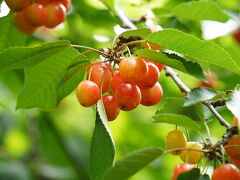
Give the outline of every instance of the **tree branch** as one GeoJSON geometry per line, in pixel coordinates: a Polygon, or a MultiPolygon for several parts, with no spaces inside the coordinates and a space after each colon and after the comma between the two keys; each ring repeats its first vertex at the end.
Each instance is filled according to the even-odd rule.
{"type": "MultiPolygon", "coordinates": [[[[180,79],[177,74],[171,67],[165,66],[166,75],[172,78],[173,80],[177,85],[181,91],[187,94],[191,91],[180,79]]],[[[228,129],[232,128],[231,127],[231,125],[226,121],[222,118],[222,117],[216,110],[210,102],[204,102],[203,104],[208,107],[208,108],[214,115],[218,120],[221,125],[226,127],[228,129]]],[[[117,8],[118,16],[119,20],[121,21],[123,25],[127,26],[131,29],[137,29],[137,28],[128,18],[123,12],[118,9],[117,8]]]]}

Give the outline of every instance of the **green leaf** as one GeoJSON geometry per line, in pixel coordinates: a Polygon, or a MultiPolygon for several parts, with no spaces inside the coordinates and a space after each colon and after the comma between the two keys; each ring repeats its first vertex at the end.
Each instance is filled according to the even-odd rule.
{"type": "Polygon", "coordinates": [[[46,58],[50,58],[53,57],[63,51],[70,48],[70,43],[67,41],[58,41],[56,42],[46,43],[42,45],[40,45],[33,47],[19,47],[9,48],[0,52],[0,71],[5,70],[15,69],[24,68],[28,66],[32,66],[37,64],[46,59],[46,58]]]}
{"type": "Polygon", "coordinates": [[[210,180],[209,176],[205,174],[206,175],[201,175],[200,173],[200,169],[196,168],[193,168],[192,170],[185,172],[181,173],[178,177],[177,180],[191,180],[189,179],[194,180],[210,180]]]}
{"type": "Polygon", "coordinates": [[[161,155],[163,151],[161,149],[157,148],[145,148],[147,149],[142,149],[132,153],[128,155],[119,162],[113,167],[109,170],[104,179],[105,180],[124,180],[129,178],[146,166],[150,163],[156,159],[161,155]]]}
{"type": "Polygon", "coordinates": [[[101,100],[100,100],[97,105],[96,119],[95,126],[91,143],[90,160],[90,171],[91,179],[94,180],[98,180],[102,179],[107,170],[111,168],[114,162],[115,154],[115,148],[112,136],[111,135],[110,130],[108,124],[108,122],[105,111],[102,104],[101,100]]]}
{"type": "Polygon", "coordinates": [[[233,114],[235,116],[239,119],[240,119],[240,109],[239,111],[240,107],[240,91],[238,89],[239,85],[237,85],[233,93],[226,102],[226,105],[227,107],[233,114]]]}
{"type": "MultiPolygon", "coordinates": [[[[28,36],[22,33],[16,29],[15,24],[14,26],[12,19],[13,15],[12,13],[8,13],[10,14],[4,17],[0,18],[0,25],[1,29],[0,38],[0,49],[4,49],[12,46],[16,46],[25,45],[26,41],[28,36]]],[[[1,64],[0,66],[1,68],[1,64]]]]}
{"type": "Polygon", "coordinates": [[[139,37],[143,39],[145,39],[151,34],[151,30],[150,29],[142,28],[143,29],[129,30],[128,30],[124,32],[117,36],[120,37],[126,37],[124,38],[133,37],[139,37]]]}
{"type": "Polygon", "coordinates": [[[63,77],[60,82],[56,89],[56,90],[58,94],[58,99],[60,100],[72,92],[82,80],[83,80],[86,69],[86,67],[91,63],[87,60],[84,60],[87,58],[83,56],[79,56],[81,57],[77,57],[77,59],[78,61],[74,63],[74,67],[72,64],[68,69],[63,77]]]}
{"type": "Polygon", "coordinates": [[[114,6],[114,0],[99,0],[101,1],[115,14],[117,17],[117,13],[114,6]]]}
{"type": "Polygon", "coordinates": [[[172,15],[172,11],[170,9],[166,8],[156,8],[152,10],[156,16],[160,18],[165,17],[170,17],[174,15],[173,13],[172,15]]]}
{"type": "Polygon", "coordinates": [[[238,74],[240,74],[240,68],[237,64],[227,52],[215,43],[209,41],[201,40],[195,37],[177,30],[171,29],[166,29],[164,30],[152,33],[147,39],[148,42],[151,43],[158,45],[181,54],[187,57],[188,58],[192,58],[196,62],[203,64],[213,65],[221,67],[229,70],[238,74]]]}
{"type": "MultiPolygon", "coordinates": [[[[66,48],[61,48],[61,51],[56,52],[48,56],[45,56],[50,52],[47,50],[46,55],[44,52],[40,53],[45,59],[40,60],[45,60],[32,67],[25,68],[25,83],[23,89],[18,98],[17,108],[25,108],[38,107],[44,109],[51,109],[56,107],[58,102],[58,94],[56,93],[56,89],[59,83],[65,72],[69,66],[75,59],[79,54],[79,52],[73,48],[69,47],[64,47],[66,48]]],[[[33,62],[36,59],[32,58],[33,62]]]]}
{"type": "Polygon", "coordinates": [[[192,61],[187,61],[184,59],[180,57],[175,56],[172,54],[166,54],[152,50],[148,49],[140,49],[142,50],[137,50],[136,53],[139,57],[143,58],[166,65],[183,72],[191,75],[201,80],[205,81],[205,78],[201,67],[198,63],[190,62],[192,61]]]}
{"type": "Polygon", "coordinates": [[[159,110],[156,113],[156,115],[161,114],[176,114],[188,116],[190,118],[195,121],[202,121],[204,120],[204,116],[202,106],[196,105],[191,106],[187,107],[184,107],[184,100],[183,98],[169,97],[167,97],[164,106],[159,110]]]}
{"type": "Polygon", "coordinates": [[[230,19],[230,18],[223,10],[219,8],[217,4],[211,1],[194,1],[190,2],[182,3],[173,8],[172,13],[179,18],[190,20],[198,21],[203,20],[214,20],[216,21],[225,22],[230,19]]]}
{"type": "Polygon", "coordinates": [[[190,118],[188,116],[175,114],[166,114],[160,113],[162,114],[156,114],[153,118],[155,119],[154,123],[164,123],[175,124],[179,126],[181,126],[188,129],[191,129],[196,131],[200,131],[201,130],[201,126],[190,118]]]}
{"type": "Polygon", "coordinates": [[[216,96],[217,94],[217,92],[209,88],[205,87],[198,87],[200,88],[195,88],[191,90],[188,94],[188,95],[185,100],[184,105],[185,106],[190,106],[194,104],[201,103],[199,102],[204,102],[210,100],[216,96]]]}

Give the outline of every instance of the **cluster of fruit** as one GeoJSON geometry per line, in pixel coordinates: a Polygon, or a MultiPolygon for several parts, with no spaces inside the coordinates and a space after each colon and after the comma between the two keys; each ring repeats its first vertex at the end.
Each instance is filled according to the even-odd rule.
{"type": "MultiPolygon", "coordinates": [[[[212,175],[212,180],[240,180],[240,171],[235,165],[231,164],[224,164],[215,169],[212,175]]],[[[177,179],[181,173],[184,173],[189,171],[196,167],[195,166],[189,163],[181,163],[183,164],[179,164],[174,168],[171,180],[177,180],[177,179]]]]}
{"type": "Polygon", "coordinates": [[[14,23],[17,28],[23,33],[27,34],[31,34],[35,31],[37,27],[44,26],[48,28],[53,28],[63,22],[65,19],[67,11],[69,11],[71,6],[71,0],[36,0],[34,1],[30,0],[6,0],[6,2],[8,6],[11,10],[15,12],[14,15],[14,23]]]}
{"type": "Polygon", "coordinates": [[[85,107],[89,107],[95,104],[100,100],[101,94],[107,93],[109,95],[104,95],[102,98],[106,113],[109,121],[115,120],[121,110],[128,111],[135,109],[139,104],[147,106],[151,106],[157,104],[161,99],[163,94],[161,86],[158,81],[159,76],[160,72],[163,68],[163,65],[158,63],[153,62],[143,59],[135,57],[129,57],[121,60],[119,64],[115,64],[112,68],[111,64],[105,63],[99,60],[95,60],[93,65],[88,67],[87,80],[82,81],[78,86],[76,91],[76,95],[80,104],[85,107]],[[115,67],[118,66],[119,68],[115,67]]]}
{"type": "Polygon", "coordinates": [[[178,150],[171,152],[174,155],[179,155],[182,160],[183,161],[188,163],[195,164],[199,162],[203,154],[201,151],[202,149],[202,145],[197,142],[187,142],[187,140],[184,134],[179,130],[173,130],[169,132],[166,137],[166,146],[169,151],[180,148],[191,148],[196,150],[178,150]],[[197,151],[198,150],[200,151],[197,151]]]}

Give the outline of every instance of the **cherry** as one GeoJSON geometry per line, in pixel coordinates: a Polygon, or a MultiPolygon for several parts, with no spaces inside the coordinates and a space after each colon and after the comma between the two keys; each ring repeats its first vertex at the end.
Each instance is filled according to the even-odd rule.
{"type": "MultiPolygon", "coordinates": [[[[181,160],[188,163],[195,164],[199,162],[201,158],[203,153],[201,151],[191,150],[183,150],[180,155],[181,160]]],[[[200,144],[197,142],[187,142],[186,148],[192,148],[201,150],[202,148],[201,144],[200,144]]]]}
{"type": "Polygon", "coordinates": [[[53,28],[63,22],[66,16],[66,7],[65,9],[64,5],[55,3],[51,3],[51,4],[46,5],[46,9],[47,17],[45,21],[44,26],[49,28],[53,28]]]}
{"type": "Polygon", "coordinates": [[[100,92],[99,88],[97,84],[93,82],[88,80],[83,80],[78,86],[76,91],[76,95],[79,102],[82,106],[89,107],[97,103],[97,102],[100,98],[100,92]]]}
{"type": "Polygon", "coordinates": [[[240,172],[238,168],[232,164],[225,164],[223,165],[222,165],[215,169],[212,175],[212,180],[240,180],[240,172]]]}
{"type": "Polygon", "coordinates": [[[44,5],[37,3],[35,3],[31,5],[24,9],[23,14],[24,17],[27,22],[32,26],[40,26],[44,24],[44,20],[46,19],[46,10],[44,5]]]}
{"type": "Polygon", "coordinates": [[[238,166],[239,169],[240,167],[240,160],[235,159],[231,158],[230,157],[230,161],[232,162],[237,166],[238,166]]]}
{"type": "Polygon", "coordinates": [[[119,71],[122,78],[125,82],[131,82],[135,83],[143,81],[146,77],[148,72],[148,67],[146,63],[143,59],[135,57],[131,58],[126,58],[120,62],[119,67],[119,71]]]}
{"type": "Polygon", "coordinates": [[[118,86],[122,83],[123,83],[123,81],[120,75],[119,71],[115,71],[113,75],[113,77],[111,83],[110,90],[113,95],[115,91],[115,90],[117,87],[118,86]]]}
{"type": "Polygon", "coordinates": [[[132,83],[121,83],[115,90],[114,97],[115,97],[118,104],[120,108],[121,109],[125,111],[129,111],[135,108],[140,104],[141,98],[141,92],[139,88],[139,87],[132,83]]]}
{"type": "Polygon", "coordinates": [[[236,125],[238,128],[238,120],[235,116],[233,119],[233,123],[235,127],[236,125]]]}
{"type": "MultiPolygon", "coordinates": [[[[179,130],[174,130],[172,131],[171,131],[167,134],[166,139],[166,146],[168,150],[174,149],[177,148],[182,148],[186,146],[187,142],[185,135],[179,130]]],[[[180,151],[181,150],[172,152],[173,155],[178,155],[182,152],[180,151]]]]}
{"type": "Polygon", "coordinates": [[[150,62],[154,64],[158,67],[159,71],[161,71],[164,67],[164,65],[159,63],[155,62],[145,59],[143,59],[147,62],[150,62]]]}
{"type": "Polygon", "coordinates": [[[67,11],[68,12],[71,8],[71,0],[62,0],[58,1],[58,2],[64,5],[67,11]]]}
{"type": "Polygon", "coordinates": [[[139,83],[136,84],[138,85],[140,89],[146,89],[151,88],[155,85],[158,80],[159,74],[160,74],[158,69],[157,66],[150,62],[147,62],[148,67],[148,71],[147,75],[145,79],[139,83]]]}
{"type": "Polygon", "coordinates": [[[143,105],[147,106],[151,106],[156,104],[162,99],[163,93],[161,86],[158,82],[151,88],[149,89],[141,89],[142,99],[140,103],[143,105]]]}
{"type": "Polygon", "coordinates": [[[240,160],[240,135],[235,135],[227,142],[229,143],[225,146],[237,145],[239,146],[233,147],[225,147],[225,150],[229,157],[237,160],[240,160]]]}
{"type": "Polygon", "coordinates": [[[173,174],[171,180],[177,180],[178,176],[182,173],[187,172],[194,168],[194,165],[187,163],[184,163],[180,164],[176,165],[176,166],[173,171],[173,174]]]}
{"type": "Polygon", "coordinates": [[[111,121],[115,120],[119,114],[120,112],[119,106],[118,105],[115,99],[112,95],[106,95],[104,96],[103,97],[103,102],[107,116],[108,120],[111,121]]]}
{"type": "Polygon", "coordinates": [[[24,18],[23,13],[24,12],[16,12],[14,15],[13,19],[14,23],[18,30],[19,29],[22,33],[27,34],[32,34],[36,29],[36,28],[28,24],[24,18]]]}
{"type": "Polygon", "coordinates": [[[89,79],[94,82],[99,86],[100,89],[101,85],[101,84],[103,76],[104,76],[104,80],[102,86],[102,93],[105,93],[108,89],[110,84],[111,76],[111,71],[108,69],[111,69],[111,67],[108,68],[108,66],[104,64],[96,64],[92,66],[89,71],[88,74],[89,79]]]}
{"type": "Polygon", "coordinates": [[[31,4],[31,0],[5,0],[6,3],[11,10],[15,12],[21,11],[29,5],[31,4]]]}
{"type": "Polygon", "coordinates": [[[232,34],[234,39],[239,43],[240,43],[240,28],[239,28],[232,34]]]}

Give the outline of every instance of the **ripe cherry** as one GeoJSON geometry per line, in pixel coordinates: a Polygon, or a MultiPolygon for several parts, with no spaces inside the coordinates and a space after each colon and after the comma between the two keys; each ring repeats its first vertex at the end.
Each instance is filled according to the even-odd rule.
{"type": "Polygon", "coordinates": [[[89,107],[97,103],[97,102],[100,98],[100,92],[99,88],[97,84],[93,82],[88,80],[83,80],[78,86],[76,91],[76,95],[79,102],[82,106],[89,107]]]}
{"type": "Polygon", "coordinates": [[[171,180],[177,180],[178,176],[182,173],[187,172],[194,168],[194,165],[187,163],[184,163],[180,164],[176,165],[176,166],[173,171],[173,174],[171,180]]]}
{"type": "Polygon", "coordinates": [[[47,17],[45,21],[44,26],[49,28],[53,28],[61,23],[65,20],[66,14],[66,9],[64,5],[55,3],[51,3],[46,5],[46,9],[47,17]]]}
{"type": "MultiPolygon", "coordinates": [[[[175,149],[176,148],[182,148],[186,146],[187,142],[185,135],[179,130],[173,130],[169,132],[166,137],[166,142],[165,140],[166,144],[167,150],[175,149]]],[[[180,151],[181,150],[172,152],[173,155],[178,155],[182,152],[180,151]]]]}
{"type": "Polygon", "coordinates": [[[88,75],[89,79],[94,82],[99,86],[100,89],[101,85],[101,84],[103,76],[104,76],[104,80],[102,86],[102,93],[104,93],[108,90],[110,83],[111,77],[111,73],[110,69],[112,68],[108,68],[108,66],[104,64],[96,64],[91,67],[88,73],[88,75]]]}
{"type": "Polygon", "coordinates": [[[120,108],[121,109],[125,111],[129,111],[135,108],[140,104],[141,98],[141,93],[139,87],[132,83],[123,83],[118,86],[117,87],[115,90],[114,96],[120,108]]]}
{"type": "MultiPolygon", "coordinates": [[[[188,163],[195,164],[199,162],[201,158],[203,153],[201,151],[193,150],[183,150],[180,155],[181,160],[188,163]]],[[[192,148],[202,150],[202,145],[197,142],[187,142],[186,148],[192,148]]]]}
{"type": "Polygon", "coordinates": [[[232,164],[225,164],[223,165],[222,165],[215,169],[212,175],[212,180],[240,180],[240,172],[238,168],[232,164]]]}
{"type": "Polygon", "coordinates": [[[164,65],[159,63],[155,62],[145,59],[143,59],[147,62],[150,62],[154,64],[158,67],[159,71],[161,71],[164,67],[164,65]]]}
{"type": "Polygon", "coordinates": [[[67,11],[68,12],[71,8],[71,0],[59,0],[58,3],[60,3],[64,5],[67,11]]]}
{"type": "Polygon", "coordinates": [[[31,5],[24,9],[23,14],[25,19],[31,26],[35,26],[35,27],[43,25],[46,18],[47,17],[46,10],[44,5],[37,3],[35,3],[31,5]]]}
{"type": "Polygon", "coordinates": [[[239,43],[240,43],[240,28],[239,28],[232,34],[234,39],[239,43]]]}
{"type": "Polygon", "coordinates": [[[21,11],[29,5],[31,4],[31,0],[5,0],[6,3],[11,10],[15,12],[21,11]]]}
{"type": "Polygon", "coordinates": [[[233,119],[233,123],[235,127],[236,125],[238,128],[238,120],[235,116],[233,119]]]}
{"type": "Polygon", "coordinates": [[[131,82],[135,83],[143,81],[146,77],[148,72],[148,67],[146,63],[143,59],[135,57],[131,58],[127,58],[121,61],[119,65],[119,71],[122,78],[125,82],[131,82]]]}
{"type": "Polygon", "coordinates": [[[122,83],[123,83],[123,81],[120,75],[119,71],[115,71],[113,75],[112,82],[111,80],[111,85],[110,89],[112,94],[114,94],[116,88],[122,83]]]}
{"type": "Polygon", "coordinates": [[[17,12],[14,14],[14,18],[13,19],[14,23],[18,30],[19,29],[22,33],[27,34],[32,34],[36,29],[36,28],[28,24],[24,18],[23,13],[24,12],[17,12]]]}
{"type": "Polygon", "coordinates": [[[240,160],[240,135],[234,135],[228,142],[228,144],[226,145],[225,150],[229,157],[237,160],[240,160]],[[230,145],[238,145],[235,147],[226,147],[228,146],[232,146],[230,145]]]}
{"type": "Polygon", "coordinates": [[[163,93],[161,86],[158,82],[151,88],[149,89],[139,89],[141,90],[142,98],[141,102],[139,102],[143,105],[147,106],[151,106],[156,104],[162,99],[163,93]]]}
{"type": "Polygon", "coordinates": [[[106,95],[104,96],[103,97],[103,102],[107,116],[108,120],[111,121],[115,120],[119,114],[120,112],[119,106],[118,105],[115,99],[112,95],[106,95]]]}
{"type": "Polygon", "coordinates": [[[147,89],[151,88],[155,85],[158,80],[159,74],[160,74],[158,69],[157,66],[150,62],[147,62],[148,68],[148,72],[146,78],[142,81],[136,84],[138,85],[140,89],[147,89]]]}
{"type": "Polygon", "coordinates": [[[240,167],[240,160],[235,159],[231,158],[230,157],[230,161],[235,164],[239,169],[240,167]]]}

